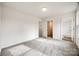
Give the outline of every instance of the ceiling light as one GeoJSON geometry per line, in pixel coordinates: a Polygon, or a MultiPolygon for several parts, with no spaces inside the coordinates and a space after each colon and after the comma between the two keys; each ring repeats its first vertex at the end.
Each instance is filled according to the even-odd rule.
{"type": "Polygon", "coordinates": [[[47,11],[47,8],[43,7],[45,8],[42,8],[42,11],[45,11],[43,12],[47,11]]]}

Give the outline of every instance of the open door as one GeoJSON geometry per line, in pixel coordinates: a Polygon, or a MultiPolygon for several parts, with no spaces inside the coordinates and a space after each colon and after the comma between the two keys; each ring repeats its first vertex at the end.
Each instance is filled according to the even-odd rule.
{"type": "Polygon", "coordinates": [[[48,21],[47,24],[47,36],[53,38],[53,21],[48,21]]]}

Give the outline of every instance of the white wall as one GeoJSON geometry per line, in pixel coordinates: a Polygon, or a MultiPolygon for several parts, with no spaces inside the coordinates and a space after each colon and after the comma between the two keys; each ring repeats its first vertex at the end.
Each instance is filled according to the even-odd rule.
{"type": "Polygon", "coordinates": [[[79,5],[78,8],[76,15],[76,43],[79,49],[79,5]]]}
{"type": "Polygon", "coordinates": [[[42,22],[42,37],[47,37],[47,21],[43,19],[42,22]]]}
{"type": "Polygon", "coordinates": [[[68,13],[60,16],[56,16],[50,17],[49,18],[44,20],[43,22],[42,20],[43,25],[42,23],[42,35],[43,37],[47,37],[47,21],[49,20],[53,20],[53,38],[56,39],[62,40],[62,37],[65,36],[73,37],[73,23],[74,17],[74,13],[68,13]]]}
{"type": "Polygon", "coordinates": [[[61,35],[60,37],[60,27],[61,29],[60,24],[60,18],[58,17],[51,17],[53,18],[49,18],[42,20],[42,35],[43,37],[47,37],[47,21],[52,20],[53,20],[53,38],[56,39],[60,39],[61,35]]]}
{"type": "Polygon", "coordinates": [[[39,23],[38,23],[40,19],[30,15],[28,15],[24,13],[20,12],[20,11],[8,6],[3,6],[3,13],[2,26],[2,32],[1,45],[2,48],[16,44],[27,41],[37,38],[38,38],[39,34],[39,23]]]}
{"type": "MultiPolygon", "coordinates": [[[[1,7],[2,9],[1,4],[0,2],[0,44],[1,42],[1,16],[2,12],[1,9],[2,11],[1,7]]],[[[0,45],[0,53],[1,51],[1,43],[0,45]]]]}
{"type": "Polygon", "coordinates": [[[61,37],[61,21],[60,17],[53,17],[53,38],[55,39],[57,39],[62,40],[60,39],[61,37]]]}
{"type": "MultiPolygon", "coordinates": [[[[74,24],[74,13],[70,13],[72,14],[69,14],[65,16],[62,17],[61,26],[61,38],[64,36],[66,36],[74,38],[74,34],[73,36],[74,32],[73,33],[74,24]]],[[[72,40],[73,40],[73,39],[72,38],[72,40]]]]}

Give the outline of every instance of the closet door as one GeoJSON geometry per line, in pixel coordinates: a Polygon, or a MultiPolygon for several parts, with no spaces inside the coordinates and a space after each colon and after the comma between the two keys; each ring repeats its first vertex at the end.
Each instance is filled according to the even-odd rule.
{"type": "Polygon", "coordinates": [[[53,21],[48,21],[47,24],[47,36],[53,38],[53,21]]]}

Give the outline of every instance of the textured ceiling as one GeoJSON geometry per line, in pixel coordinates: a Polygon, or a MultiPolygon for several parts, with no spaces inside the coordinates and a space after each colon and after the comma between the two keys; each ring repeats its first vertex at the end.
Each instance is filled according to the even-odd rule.
{"type": "Polygon", "coordinates": [[[75,11],[76,7],[77,7],[77,3],[75,2],[13,2],[15,3],[11,2],[6,2],[8,3],[4,3],[4,4],[15,8],[25,13],[28,13],[37,17],[43,18],[55,15],[66,13],[75,11]],[[47,11],[45,12],[42,11],[42,8],[45,7],[47,8],[47,11]]]}

